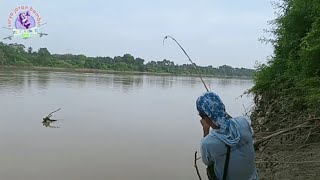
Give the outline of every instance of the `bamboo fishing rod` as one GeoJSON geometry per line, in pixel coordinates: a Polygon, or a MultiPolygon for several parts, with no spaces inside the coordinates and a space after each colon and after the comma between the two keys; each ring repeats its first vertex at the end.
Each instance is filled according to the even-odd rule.
{"type": "Polygon", "coordinates": [[[177,40],[171,36],[168,35],[164,37],[163,41],[163,45],[165,44],[165,40],[168,38],[170,38],[174,41],[176,42],[176,43],[188,58],[189,61],[191,62],[197,73],[205,88],[209,93],[209,90],[203,79],[201,74],[198,68],[197,67],[197,66],[191,59],[187,53],[177,40]]]}

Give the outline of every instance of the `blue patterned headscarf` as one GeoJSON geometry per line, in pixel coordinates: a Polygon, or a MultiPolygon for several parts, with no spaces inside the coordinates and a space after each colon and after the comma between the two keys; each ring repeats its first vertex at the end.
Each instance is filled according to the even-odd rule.
{"type": "Polygon", "coordinates": [[[239,142],[240,138],[240,134],[239,129],[237,125],[232,118],[228,118],[227,114],[225,110],[225,106],[222,101],[218,95],[212,92],[206,92],[197,99],[196,103],[197,109],[200,115],[205,115],[209,117],[218,127],[219,125],[219,129],[215,129],[210,132],[209,136],[214,136],[218,138],[224,142],[226,144],[230,146],[236,145],[239,142]]]}

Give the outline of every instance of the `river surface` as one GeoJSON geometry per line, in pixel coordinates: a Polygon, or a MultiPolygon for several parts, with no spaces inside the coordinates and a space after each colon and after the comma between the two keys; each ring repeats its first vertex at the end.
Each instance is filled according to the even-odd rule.
{"type": "MultiPolygon", "coordinates": [[[[202,136],[202,130],[195,106],[195,101],[205,90],[199,79],[194,77],[147,75],[107,74],[33,71],[0,69],[0,179],[7,180],[194,180],[198,179],[193,165],[194,153],[199,147],[202,136]],[[52,118],[59,120],[46,128],[42,122],[42,118],[58,108],[62,109],[55,113],[52,118]]],[[[226,106],[227,111],[233,116],[242,115],[247,107],[251,105],[252,97],[248,96],[237,98],[253,85],[251,80],[204,78],[211,89],[220,95],[226,106]]],[[[205,177],[205,167],[198,161],[201,174],[205,177]]]]}

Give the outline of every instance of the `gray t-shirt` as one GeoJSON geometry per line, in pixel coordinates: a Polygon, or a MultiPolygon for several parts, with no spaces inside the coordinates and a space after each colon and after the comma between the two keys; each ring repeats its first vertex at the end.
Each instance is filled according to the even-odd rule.
{"type": "MultiPolygon", "coordinates": [[[[237,145],[231,147],[230,155],[228,172],[227,177],[228,180],[259,180],[255,164],[255,153],[253,145],[253,132],[248,118],[240,116],[233,119],[237,124],[240,128],[239,129],[241,137],[237,145]]],[[[215,174],[218,180],[222,180],[224,170],[224,166],[226,157],[227,149],[226,145],[219,139],[213,136],[208,135],[202,139],[201,144],[201,149],[202,159],[203,163],[209,166],[214,164],[215,174]]]]}

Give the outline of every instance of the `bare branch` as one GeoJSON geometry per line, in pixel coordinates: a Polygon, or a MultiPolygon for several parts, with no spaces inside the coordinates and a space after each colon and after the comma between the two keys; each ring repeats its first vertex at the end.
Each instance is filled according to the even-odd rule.
{"type": "Polygon", "coordinates": [[[194,166],[196,170],[197,174],[199,178],[199,180],[202,180],[201,176],[199,172],[199,170],[197,164],[197,160],[201,158],[198,158],[197,155],[197,151],[195,151],[194,160],[194,166]]]}
{"type": "Polygon", "coordinates": [[[297,164],[312,163],[320,163],[320,161],[301,161],[291,162],[287,162],[273,161],[256,161],[257,164],[266,163],[275,163],[290,164],[297,164]]]}
{"type": "Polygon", "coordinates": [[[310,121],[306,122],[302,124],[286,129],[279,131],[268,136],[264,137],[261,139],[255,142],[254,145],[255,149],[258,149],[259,145],[264,142],[274,137],[290,131],[300,128],[308,128],[312,126],[305,126],[310,123],[308,122],[310,121]]]}
{"type": "Polygon", "coordinates": [[[60,108],[50,113],[44,118],[42,119],[45,120],[52,120],[50,119],[54,113],[62,109],[60,108]]]}

